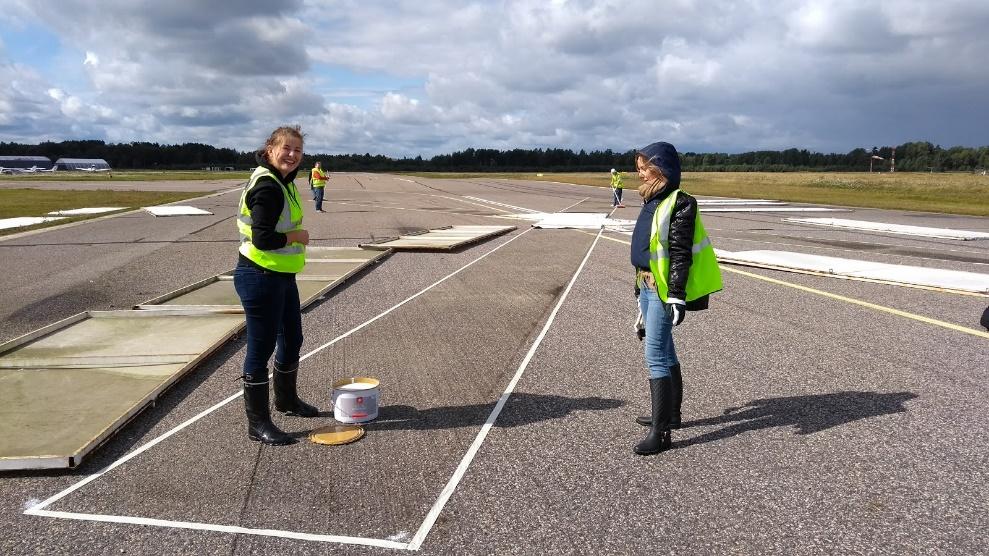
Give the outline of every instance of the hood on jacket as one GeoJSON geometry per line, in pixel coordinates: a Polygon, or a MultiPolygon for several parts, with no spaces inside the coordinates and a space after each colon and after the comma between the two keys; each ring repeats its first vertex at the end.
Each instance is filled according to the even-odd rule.
{"type": "Polygon", "coordinates": [[[645,157],[647,161],[658,166],[667,179],[668,187],[675,188],[679,187],[681,178],[681,165],[678,153],[672,144],[665,142],[655,142],[637,151],[637,154],[645,157]]]}

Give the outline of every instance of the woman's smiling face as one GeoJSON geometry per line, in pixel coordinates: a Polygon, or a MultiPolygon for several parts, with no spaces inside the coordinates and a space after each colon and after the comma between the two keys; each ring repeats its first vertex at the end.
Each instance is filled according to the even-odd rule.
{"type": "Polygon", "coordinates": [[[303,154],[303,144],[300,139],[292,136],[283,136],[280,140],[267,148],[267,156],[268,162],[284,176],[297,169],[301,162],[303,154]]]}

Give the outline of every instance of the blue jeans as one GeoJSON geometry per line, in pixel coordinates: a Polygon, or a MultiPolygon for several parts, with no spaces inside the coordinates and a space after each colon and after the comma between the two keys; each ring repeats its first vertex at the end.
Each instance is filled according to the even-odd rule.
{"type": "Polygon", "coordinates": [[[671,366],[678,364],[672,333],[672,321],[656,291],[642,287],[639,297],[639,303],[640,309],[645,319],[645,332],[644,345],[645,359],[651,379],[669,377],[671,366]]]}
{"type": "Polygon", "coordinates": [[[233,273],[235,288],[245,311],[247,335],[247,348],[243,368],[244,375],[251,381],[267,381],[267,364],[276,348],[275,360],[279,365],[290,366],[298,363],[303,340],[299,294],[294,275],[268,272],[240,262],[233,273]]]}
{"type": "Polygon", "coordinates": [[[324,193],[324,187],[314,187],[313,190],[313,197],[315,202],[315,206],[316,210],[322,210],[322,205],[324,193]]]}

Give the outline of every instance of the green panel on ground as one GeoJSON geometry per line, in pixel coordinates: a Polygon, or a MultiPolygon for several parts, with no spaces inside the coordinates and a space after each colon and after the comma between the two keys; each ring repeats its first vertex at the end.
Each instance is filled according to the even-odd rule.
{"type": "Polygon", "coordinates": [[[243,326],[243,316],[238,314],[194,314],[175,312],[114,311],[94,312],[54,325],[33,339],[18,339],[4,345],[0,350],[0,469],[19,469],[75,466],[81,458],[202,358],[224,342],[243,326]]]}

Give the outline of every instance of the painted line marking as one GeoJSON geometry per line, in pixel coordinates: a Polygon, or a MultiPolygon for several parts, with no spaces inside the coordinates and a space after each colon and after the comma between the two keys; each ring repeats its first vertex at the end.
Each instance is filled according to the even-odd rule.
{"type": "MultiPolygon", "coordinates": [[[[257,529],[215,524],[165,520],[141,517],[92,514],[73,512],[45,510],[45,508],[143,453],[206,416],[242,396],[242,391],[234,394],[196,415],[104,468],[23,512],[27,515],[55,518],[176,528],[287,538],[324,542],[334,542],[408,550],[418,550],[447,502],[452,495],[529,363],[597,243],[604,233],[601,229],[536,340],[482,428],[441,493],[414,537],[408,544],[390,540],[336,535],[322,535],[283,530],[257,529]]],[[[380,314],[300,357],[301,362],[376,321],[452,277],[534,229],[529,228],[380,314]]],[[[561,210],[566,210],[582,202],[582,200],[561,210]]]]}
{"type": "Polygon", "coordinates": [[[447,483],[422,524],[408,545],[411,550],[418,550],[448,501],[456,489],[516,386],[548,331],[554,322],[556,316],[602,235],[603,228],[598,233],[553,310],[549,316],[542,330],[528,351],[512,379],[502,394],[497,403],[455,471],[447,483]]]}
{"type": "MultiPolygon", "coordinates": [[[[896,309],[875,304],[808,287],[731,268],[727,268],[723,265],[719,265],[722,270],[733,273],[808,292],[880,311],[964,333],[989,339],[989,332],[985,332],[942,321],[896,309]]],[[[605,236],[605,238],[629,246],[630,242],[605,236]]]]}
{"type": "Polygon", "coordinates": [[[228,533],[275,537],[320,542],[329,542],[408,550],[408,544],[388,540],[334,535],[327,535],[268,529],[255,529],[237,526],[229,526],[203,523],[155,519],[135,517],[40,510],[27,510],[25,514],[56,518],[149,526],[153,526],[228,533]]]}
{"type": "MultiPolygon", "coordinates": [[[[260,530],[223,525],[187,522],[177,522],[139,517],[99,515],[81,513],[45,510],[45,508],[155,446],[177,433],[243,395],[242,390],[210,407],[112,463],[104,469],[86,477],[77,483],[22,512],[26,515],[33,515],[80,520],[88,520],[168,527],[191,528],[224,532],[233,532],[290,538],[299,538],[292,535],[307,535],[309,534],[288,531],[260,530]]],[[[305,360],[328,347],[362,329],[430,290],[531,231],[532,228],[525,230],[401,302],[343,334],[300,357],[300,362],[305,360]]],[[[366,544],[370,546],[384,546],[379,543],[388,543],[391,548],[408,548],[407,544],[379,539],[323,535],[321,540],[328,543],[330,538],[351,539],[345,542],[352,544],[366,544]]]]}
{"type": "Polygon", "coordinates": [[[985,332],[911,313],[832,293],[755,274],[735,269],[722,267],[722,269],[733,273],[804,291],[888,313],[968,334],[989,339],[989,332],[985,332]]]}

